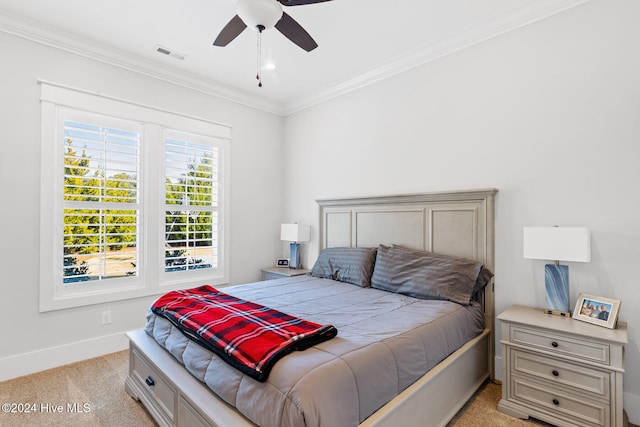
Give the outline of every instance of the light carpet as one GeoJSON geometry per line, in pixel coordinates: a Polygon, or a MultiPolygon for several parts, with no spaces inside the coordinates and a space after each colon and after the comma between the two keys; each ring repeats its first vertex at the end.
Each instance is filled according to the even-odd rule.
{"type": "Polygon", "coordinates": [[[448,427],[466,427],[489,426],[493,427],[544,426],[550,426],[549,424],[536,420],[525,420],[517,419],[502,413],[497,410],[498,403],[501,397],[502,390],[501,385],[491,382],[487,382],[465,405],[448,425],[448,427]]]}
{"type": "Polygon", "coordinates": [[[0,401],[2,408],[0,415],[0,426],[6,427],[41,426],[117,426],[126,427],[130,426],[143,427],[156,425],[141,404],[132,399],[124,390],[124,382],[128,372],[128,350],[115,353],[18,378],[0,383],[0,401]]]}

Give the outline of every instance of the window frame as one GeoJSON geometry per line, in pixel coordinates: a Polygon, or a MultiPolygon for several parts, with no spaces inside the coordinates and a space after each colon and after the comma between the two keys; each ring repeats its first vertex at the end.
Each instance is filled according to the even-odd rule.
{"type": "Polygon", "coordinates": [[[44,81],[39,81],[41,88],[41,183],[39,311],[43,312],[160,294],[168,291],[201,284],[204,280],[213,285],[229,283],[229,231],[230,207],[229,203],[230,127],[204,119],[44,81]],[[64,232],[63,216],[64,144],[60,144],[64,112],[74,110],[140,123],[142,127],[140,150],[140,188],[139,259],[138,276],[84,282],[71,286],[62,284],[62,252],[64,232]],[[219,247],[217,268],[165,273],[164,237],[165,233],[164,206],[164,152],[163,128],[213,138],[219,150],[219,212],[218,233],[219,247]]]}

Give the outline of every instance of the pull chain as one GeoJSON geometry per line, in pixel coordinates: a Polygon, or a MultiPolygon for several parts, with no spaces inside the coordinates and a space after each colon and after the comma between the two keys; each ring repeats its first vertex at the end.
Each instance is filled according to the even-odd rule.
{"type": "Polygon", "coordinates": [[[261,74],[260,76],[261,70],[261,36],[263,29],[264,31],[264,26],[260,25],[257,26],[258,31],[257,40],[257,71],[256,78],[258,81],[258,87],[262,87],[261,74]]]}

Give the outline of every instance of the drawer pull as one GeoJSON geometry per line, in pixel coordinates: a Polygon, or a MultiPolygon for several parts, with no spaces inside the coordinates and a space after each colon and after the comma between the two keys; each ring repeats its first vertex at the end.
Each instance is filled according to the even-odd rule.
{"type": "Polygon", "coordinates": [[[150,376],[148,376],[145,381],[147,385],[152,386],[156,385],[155,384],[155,383],[152,377],[150,376]]]}
{"type": "Polygon", "coordinates": [[[559,400],[554,398],[552,402],[553,402],[554,405],[559,405],[559,400]]]}
{"type": "Polygon", "coordinates": [[[560,345],[555,341],[554,341],[550,344],[555,348],[556,348],[560,345]]]}
{"type": "Polygon", "coordinates": [[[559,372],[557,370],[553,370],[552,372],[553,376],[557,377],[559,376],[559,372]]]}

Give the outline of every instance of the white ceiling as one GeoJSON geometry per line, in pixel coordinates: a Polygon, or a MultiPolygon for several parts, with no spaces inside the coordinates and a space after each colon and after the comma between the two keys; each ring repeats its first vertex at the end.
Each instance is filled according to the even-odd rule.
{"type": "Polygon", "coordinates": [[[0,0],[0,31],[4,31],[220,96],[278,114],[285,115],[330,98],[552,15],[583,3],[589,0],[416,0],[399,2],[387,0],[334,0],[316,4],[283,8],[312,35],[320,47],[308,53],[296,46],[275,29],[264,31],[262,41],[262,60],[276,64],[275,70],[262,70],[263,87],[259,89],[255,78],[257,63],[256,31],[247,29],[225,48],[211,45],[220,31],[235,14],[235,0],[0,0]],[[186,56],[182,61],[155,52],[157,44],[186,56]]]}

